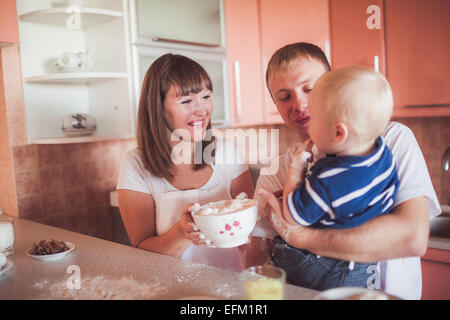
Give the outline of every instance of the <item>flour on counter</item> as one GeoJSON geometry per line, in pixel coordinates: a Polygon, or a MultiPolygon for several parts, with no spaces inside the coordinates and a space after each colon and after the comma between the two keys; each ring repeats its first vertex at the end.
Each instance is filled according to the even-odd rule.
{"type": "Polygon", "coordinates": [[[123,277],[119,279],[112,279],[102,275],[91,278],[82,279],[81,285],[81,289],[68,289],[65,280],[54,284],[50,287],[50,295],[49,299],[85,300],[136,300],[155,299],[162,295],[167,293],[168,289],[158,283],[151,284],[151,285],[139,283],[139,282],[130,277],[123,277]]]}
{"type": "Polygon", "coordinates": [[[235,298],[240,295],[239,294],[240,292],[239,287],[233,286],[228,284],[224,284],[219,287],[214,289],[213,293],[218,296],[226,299],[231,298],[235,298]]]}
{"type": "Polygon", "coordinates": [[[43,280],[43,281],[36,283],[35,283],[33,287],[37,289],[43,289],[48,286],[48,280],[43,280]]]}

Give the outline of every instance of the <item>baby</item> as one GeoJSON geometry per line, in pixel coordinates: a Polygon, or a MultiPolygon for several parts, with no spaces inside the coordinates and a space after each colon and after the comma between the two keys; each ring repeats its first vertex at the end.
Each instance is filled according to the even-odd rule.
{"type": "MultiPolygon", "coordinates": [[[[393,107],[392,93],[386,79],[379,73],[363,67],[349,67],[325,73],[316,83],[310,97],[309,104],[311,118],[309,132],[312,142],[308,141],[295,151],[292,163],[289,169],[283,193],[283,218],[288,222],[314,228],[350,228],[358,226],[379,215],[388,213],[392,208],[399,182],[393,156],[381,136],[392,115],[393,107]],[[326,156],[318,161],[307,171],[307,158],[309,154],[305,150],[311,148],[312,143],[326,156]]],[[[377,263],[367,264],[350,262],[317,256],[307,251],[291,247],[278,236],[274,241],[273,260],[277,266],[285,269],[289,281],[295,284],[319,290],[343,286],[352,286],[365,287],[369,278],[374,273],[367,268],[377,263]]]]}

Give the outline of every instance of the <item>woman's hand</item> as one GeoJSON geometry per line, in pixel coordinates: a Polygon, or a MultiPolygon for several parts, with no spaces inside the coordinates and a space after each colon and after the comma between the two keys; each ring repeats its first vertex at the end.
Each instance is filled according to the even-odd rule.
{"type": "Polygon", "coordinates": [[[194,221],[192,217],[191,210],[192,206],[196,203],[191,203],[186,206],[178,223],[184,234],[185,238],[189,240],[196,245],[201,245],[211,247],[215,247],[210,240],[205,237],[199,230],[194,221]]]}

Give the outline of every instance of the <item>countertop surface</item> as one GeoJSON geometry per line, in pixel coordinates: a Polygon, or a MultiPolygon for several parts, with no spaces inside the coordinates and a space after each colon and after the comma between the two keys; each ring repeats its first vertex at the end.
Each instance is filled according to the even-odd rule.
{"type": "MultiPolygon", "coordinates": [[[[243,298],[241,287],[240,274],[200,264],[153,253],[116,243],[21,219],[15,219],[14,223],[16,243],[14,247],[16,252],[8,257],[8,261],[12,263],[12,267],[0,275],[0,299],[174,299],[203,296],[234,300],[243,298]],[[53,261],[40,261],[26,255],[36,241],[53,239],[58,240],[66,240],[75,244],[75,249],[64,257],[53,261]],[[81,289],[76,289],[78,283],[81,289]]],[[[311,299],[319,292],[312,290],[286,284],[285,299],[311,299]]]]}

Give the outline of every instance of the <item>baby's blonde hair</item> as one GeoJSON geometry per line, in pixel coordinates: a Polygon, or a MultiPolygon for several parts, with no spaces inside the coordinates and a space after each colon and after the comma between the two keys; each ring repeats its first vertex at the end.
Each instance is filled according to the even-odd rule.
{"type": "Polygon", "coordinates": [[[323,74],[316,83],[313,90],[313,94],[319,94],[326,112],[332,123],[343,122],[359,136],[361,141],[370,141],[381,135],[388,123],[393,113],[393,101],[392,92],[389,84],[385,77],[380,73],[368,68],[354,66],[334,70],[323,74]]]}

